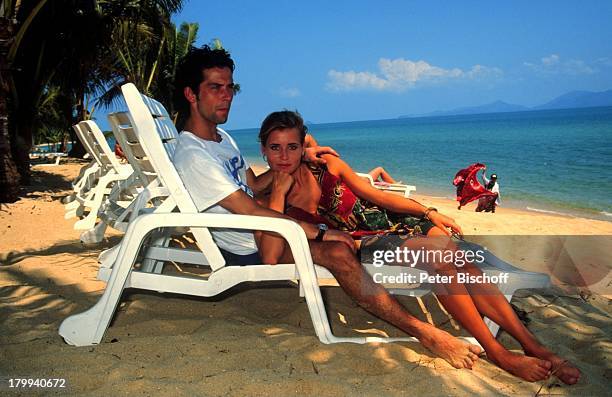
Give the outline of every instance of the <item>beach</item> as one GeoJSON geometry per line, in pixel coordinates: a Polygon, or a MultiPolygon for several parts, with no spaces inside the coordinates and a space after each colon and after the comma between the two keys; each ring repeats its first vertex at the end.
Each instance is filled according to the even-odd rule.
{"type": "MultiPolygon", "coordinates": [[[[551,274],[554,287],[543,290],[522,290],[511,300],[528,322],[528,327],[547,346],[576,365],[584,375],[577,385],[567,387],[555,378],[530,384],[503,371],[485,359],[479,360],[473,370],[457,370],[415,343],[323,345],[315,335],[307,306],[292,283],[268,283],[238,286],[212,299],[137,290],[127,290],[100,345],[85,347],[68,346],[58,334],[58,326],[64,318],[93,306],[106,286],[96,279],[98,253],[120,242],[121,234],[110,229],[103,244],[86,245],[79,242],[79,231],[73,229],[74,219],[64,219],[64,209],[60,199],[70,192],[70,183],[85,163],[70,159],[55,167],[33,166],[33,181],[18,202],[2,206],[0,213],[0,331],[0,394],[17,395],[250,395],[392,396],[413,395],[560,395],[564,396],[607,395],[612,385],[612,296],[609,254],[612,237],[612,222],[499,207],[496,213],[474,213],[475,202],[457,210],[454,200],[417,194],[410,197],[455,219],[469,239],[488,246],[496,255],[517,267],[551,274]],[[8,378],[65,378],[65,388],[16,390],[8,388],[8,378]],[[568,274],[563,264],[567,262],[591,267],[586,273],[568,274]]],[[[325,287],[323,293],[334,332],[340,335],[402,335],[399,331],[372,316],[354,304],[340,288],[325,287]]],[[[399,298],[415,316],[462,336],[431,294],[419,300],[404,296],[399,298]]],[[[501,331],[498,339],[512,351],[520,351],[518,343],[501,331]]]]}

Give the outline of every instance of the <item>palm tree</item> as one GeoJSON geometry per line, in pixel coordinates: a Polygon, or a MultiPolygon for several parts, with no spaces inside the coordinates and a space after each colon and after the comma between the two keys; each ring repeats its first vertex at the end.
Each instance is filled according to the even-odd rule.
{"type": "MultiPolygon", "coordinates": [[[[84,86],[86,80],[85,75],[74,70],[81,60],[86,65],[95,55],[95,47],[82,45],[83,38],[100,26],[100,16],[94,12],[94,0],[69,0],[60,2],[43,0],[3,0],[4,15],[12,19],[15,28],[10,37],[6,60],[8,68],[3,69],[5,79],[8,83],[10,106],[8,110],[9,130],[13,158],[23,183],[28,183],[29,175],[29,151],[32,144],[35,130],[34,115],[47,88],[51,85],[59,86],[62,93],[60,102],[63,114],[71,115],[73,86],[84,86]]],[[[18,184],[12,179],[5,179],[6,183],[11,186],[18,184]]],[[[70,126],[70,120],[65,120],[66,129],[70,126]]],[[[2,153],[3,158],[7,158],[6,153],[2,153]]]]}
{"type": "Polygon", "coordinates": [[[114,34],[113,42],[116,47],[113,52],[117,57],[112,63],[116,65],[116,76],[104,92],[98,97],[97,105],[108,106],[122,96],[120,87],[127,82],[135,84],[139,90],[147,95],[155,97],[173,113],[172,97],[173,89],[173,83],[178,62],[188,51],[192,47],[197,35],[198,23],[182,23],[178,29],[168,21],[163,25],[163,30],[160,35],[155,35],[148,29],[146,24],[125,23],[118,26],[114,34]]]}
{"type": "Polygon", "coordinates": [[[13,202],[16,198],[19,190],[20,176],[15,165],[12,154],[11,145],[11,138],[8,121],[10,88],[8,72],[9,68],[7,57],[13,35],[14,29],[11,9],[7,8],[8,4],[4,0],[0,5],[0,203],[13,202]]]}
{"type": "Polygon", "coordinates": [[[49,86],[40,99],[40,103],[36,105],[36,112],[33,116],[32,122],[36,133],[34,139],[36,144],[46,143],[49,144],[53,143],[62,145],[62,147],[52,151],[65,150],[66,139],[68,134],[65,128],[65,121],[68,117],[62,111],[62,107],[58,106],[61,100],[61,91],[59,87],[55,86],[49,86]]]}
{"type": "MultiPolygon", "coordinates": [[[[126,21],[135,21],[139,29],[150,33],[151,37],[162,36],[163,27],[169,23],[169,16],[181,8],[183,0],[65,0],[59,1],[37,0],[0,0],[0,86],[2,97],[0,103],[0,198],[3,202],[15,200],[20,178],[13,170],[17,167],[23,183],[27,183],[29,172],[29,152],[35,130],[34,115],[49,87],[59,87],[61,93],[56,101],[64,118],[64,128],[70,131],[70,125],[86,117],[86,98],[95,93],[121,75],[118,64],[110,62],[113,49],[117,48],[113,43],[118,26],[125,26],[126,21]]],[[[131,42],[136,48],[144,43],[131,42]]]]}
{"type": "MultiPolygon", "coordinates": [[[[136,0],[129,2],[106,1],[98,0],[98,10],[110,22],[105,30],[108,37],[105,41],[107,45],[98,53],[99,57],[97,64],[103,65],[88,91],[80,96],[78,113],[83,120],[91,111],[85,105],[91,97],[97,97],[95,106],[107,107],[121,99],[120,86],[131,81],[144,93],[157,97],[163,101],[166,90],[157,88],[165,86],[163,82],[166,78],[163,72],[169,60],[168,54],[176,35],[176,30],[170,19],[170,15],[181,8],[183,1],[171,0],[160,1],[136,0]]],[[[186,24],[189,35],[189,46],[194,42],[198,24],[186,24]]]]}

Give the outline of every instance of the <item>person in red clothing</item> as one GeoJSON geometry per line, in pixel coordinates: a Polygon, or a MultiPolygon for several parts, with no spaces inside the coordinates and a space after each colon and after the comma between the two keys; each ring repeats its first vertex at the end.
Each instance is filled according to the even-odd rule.
{"type": "Polygon", "coordinates": [[[469,202],[488,196],[494,196],[495,194],[487,189],[479,183],[477,175],[480,170],[486,169],[486,165],[479,163],[475,163],[459,171],[454,178],[453,183],[457,188],[457,200],[459,203],[458,209],[460,210],[462,206],[466,206],[469,202]]]}

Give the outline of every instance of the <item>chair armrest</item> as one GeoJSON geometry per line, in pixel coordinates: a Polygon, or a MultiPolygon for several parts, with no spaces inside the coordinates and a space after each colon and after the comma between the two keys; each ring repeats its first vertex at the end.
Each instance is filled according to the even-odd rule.
{"type": "Polygon", "coordinates": [[[357,176],[367,178],[372,186],[374,186],[374,181],[371,175],[364,173],[355,172],[355,173],[357,176]]]}
{"type": "MultiPolygon", "coordinates": [[[[288,243],[295,262],[296,268],[299,278],[313,285],[317,285],[316,274],[305,231],[293,220],[257,216],[230,214],[186,213],[156,213],[154,214],[144,214],[137,217],[129,224],[121,244],[121,250],[130,250],[140,247],[146,236],[152,231],[158,228],[169,227],[181,227],[196,228],[200,227],[211,228],[225,228],[255,230],[275,232],[282,236],[288,243]]],[[[202,250],[219,248],[200,246],[202,250]]]]}
{"type": "Polygon", "coordinates": [[[287,240],[290,245],[294,244],[296,248],[304,248],[310,257],[306,235],[304,231],[297,222],[286,219],[248,215],[226,214],[194,213],[157,213],[153,214],[144,214],[137,217],[130,224],[126,233],[136,233],[140,234],[144,232],[145,234],[157,228],[166,227],[189,227],[224,228],[268,231],[277,233],[287,240]]]}

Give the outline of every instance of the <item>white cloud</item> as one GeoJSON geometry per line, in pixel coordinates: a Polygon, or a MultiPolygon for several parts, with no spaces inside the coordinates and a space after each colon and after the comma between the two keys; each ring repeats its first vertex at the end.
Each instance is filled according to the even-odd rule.
{"type": "Polygon", "coordinates": [[[412,87],[417,84],[432,83],[461,79],[478,79],[488,77],[497,77],[503,74],[502,69],[476,65],[466,71],[458,68],[446,69],[432,65],[422,60],[416,62],[399,58],[394,60],[382,58],[378,61],[378,74],[367,71],[358,72],[354,71],[339,71],[331,69],[328,73],[328,81],[325,87],[331,91],[373,90],[378,91],[403,91],[412,87]]]}
{"type": "Polygon", "coordinates": [[[584,61],[578,60],[570,60],[564,63],[564,71],[568,74],[593,74],[597,70],[588,65],[584,61]]]}
{"type": "Polygon", "coordinates": [[[340,91],[344,89],[366,89],[371,88],[377,90],[386,90],[389,86],[389,82],[369,72],[356,72],[352,71],[344,72],[339,72],[335,70],[330,70],[328,73],[329,81],[327,86],[332,90],[336,90],[340,91]]]}
{"type": "Polygon", "coordinates": [[[589,65],[583,61],[574,59],[564,60],[557,54],[553,54],[541,58],[539,63],[524,62],[524,66],[538,73],[547,74],[556,74],[575,75],[592,74],[598,71],[595,67],[589,65]]]}
{"type": "Polygon", "coordinates": [[[552,54],[548,57],[543,57],[541,60],[542,64],[547,66],[551,66],[559,63],[559,56],[556,54],[552,54]]]}
{"type": "Polygon", "coordinates": [[[612,66],[612,58],[608,57],[601,57],[594,61],[594,64],[603,66],[608,67],[612,66]]]}
{"type": "Polygon", "coordinates": [[[495,67],[488,67],[481,65],[474,65],[470,70],[464,73],[464,76],[470,79],[481,79],[479,80],[490,78],[498,78],[502,77],[503,73],[502,69],[495,67]]]}
{"type": "Polygon", "coordinates": [[[301,94],[300,90],[297,88],[289,88],[283,87],[279,89],[279,94],[281,97],[290,98],[294,98],[300,96],[301,94]]]}

